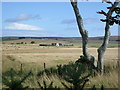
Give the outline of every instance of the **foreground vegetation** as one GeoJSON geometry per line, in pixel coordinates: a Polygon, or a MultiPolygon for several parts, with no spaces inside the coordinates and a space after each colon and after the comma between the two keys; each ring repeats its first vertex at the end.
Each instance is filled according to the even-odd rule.
{"type": "Polygon", "coordinates": [[[105,74],[102,76],[96,73],[96,71],[92,69],[88,69],[90,68],[84,63],[80,63],[70,62],[69,63],[61,65],[61,64],[54,67],[48,68],[46,68],[46,64],[43,65],[43,70],[38,70],[37,72],[34,70],[25,69],[22,67],[18,70],[14,68],[13,70],[12,68],[4,72],[3,73],[3,88],[15,88],[13,89],[20,88],[25,88],[23,89],[30,88],[39,88],[43,89],[48,88],[55,88],[59,89],[60,88],[73,89],[77,90],[85,88],[118,88],[118,68],[117,63],[110,64],[109,62],[106,62],[105,67],[105,74]]]}

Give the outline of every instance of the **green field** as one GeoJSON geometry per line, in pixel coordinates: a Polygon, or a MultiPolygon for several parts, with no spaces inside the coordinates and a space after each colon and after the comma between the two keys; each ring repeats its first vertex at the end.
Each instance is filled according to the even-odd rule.
{"type": "Polygon", "coordinates": [[[16,40],[20,40],[18,39],[0,39],[0,41],[9,41],[16,40]]]}

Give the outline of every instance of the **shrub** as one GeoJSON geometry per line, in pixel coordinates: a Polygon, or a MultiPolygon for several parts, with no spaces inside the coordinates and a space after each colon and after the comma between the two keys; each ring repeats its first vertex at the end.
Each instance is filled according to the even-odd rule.
{"type": "Polygon", "coordinates": [[[68,89],[80,90],[84,88],[85,84],[89,81],[88,77],[90,77],[92,73],[92,70],[90,71],[87,70],[86,65],[86,64],[79,63],[75,63],[75,64],[72,63],[68,66],[66,66],[65,71],[63,73],[63,79],[67,82],[71,84],[71,86],[70,87],[66,85],[66,84],[62,82],[62,85],[66,87],[68,89]]]}
{"type": "Polygon", "coordinates": [[[36,41],[31,41],[31,44],[34,44],[35,42],[36,41]]]}

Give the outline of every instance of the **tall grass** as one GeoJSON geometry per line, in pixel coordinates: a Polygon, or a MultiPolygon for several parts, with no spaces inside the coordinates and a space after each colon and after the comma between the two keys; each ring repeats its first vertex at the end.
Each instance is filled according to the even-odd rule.
{"type": "Polygon", "coordinates": [[[90,86],[95,85],[96,85],[98,89],[101,85],[104,85],[105,88],[118,88],[118,69],[119,71],[118,61],[113,61],[115,62],[108,61],[110,62],[105,62],[105,66],[104,75],[102,76],[98,74],[98,75],[93,78],[91,78],[90,85],[90,86]]]}
{"type": "MultiPolygon", "coordinates": [[[[48,86],[53,82],[53,87],[61,88],[65,88],[63,84],[60,82],[63,82],[66,86],[70,87],[74,85],[72,85],[67,81],[66,80],[63,75],[66,75],[68,77],[67,75],[72,75],[70,74],[74,73],[74,75],[76,75],[79,71],[76,72],[76,74],[75,74],[75,70],[77,69],[73,68],[72,67],[70,71],[70,66],[74,67],[74,64],[72,61],[73,64],[66,64],[68,63],[61,65],[57,65],[55,68],[55,66],[50,68],[46,68],[37,66],[32,65],[34,64],[26,65],[28,64],[22,64],[24,65],[23,67],[23,71],[22,73],[24,77],[31,69],[33,74],[33,75],[28,78],[28,80],[27,78],[23,84],[23,86],[29,86],[29,88],[40,88],[39,84],[38,86],[38,81],[44,88],[44,82],[43,84],[44,80],[48,86]],[[69,67],[68,69],[69,73],[67,74],[65,74],[66,68],[67,67],[69,67]],[[35,68],[35,67],[39,67],[40,68],[35,68]],[[33,69],[31,68],[34,67],[33,69]],[[41,68],[43,69],[40,69],[41,68]]],[[[96,88],[100,88],[102,84],[105,88],[118,88],[118,62],[116,61],[108,61],[106,62],[105,63],[105,68],[104,72],[105,72],[103,76],[102,76],[98,74],[94,76],[89,78],[89,82],[87,84],[86,82],[85,88],[90,88],[94,86],[94,84],[96,88]]],[[[20,62],[16,62],[16,60],[9,60],[8,64],[7,64],[8,66],[10,61],[11,62],[12,62],[10,65],[13,65],[13,63],[14,62],[14,67],[18,67],[19,63],[20,62]]],[[[9,75],[4,74],[7,73],[9,71],[8,67],[3,73],[4,76],[9,77],[9,75]]],[[[14,69],[18,72],[20,72],[20,69],[14,69]]],[[[3,85],[3,89],[5,87],[4,83],[3,85]]],[[[7,57],[10,59],[11,59],[11,57],[7,57]]],[[[77,76],[72,76],[72,77],[76,77],[77,76]]]]}

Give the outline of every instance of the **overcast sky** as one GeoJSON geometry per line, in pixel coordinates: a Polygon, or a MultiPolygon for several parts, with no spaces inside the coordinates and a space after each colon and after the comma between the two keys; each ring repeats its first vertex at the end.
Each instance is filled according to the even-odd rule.
{"type": "MultiPolygon", "coordinates": [[[[2,7],[2,25],[3,23],[2,32],[3,32],[2,35],[5,36],[21,36],[48,37],[78,37],[80,36],[77,25],[75,17],[72,6],[71,6],[70,2],[3,2],[2,7]]],[[[85,27],[88,31],[89,32],[89,36],[94,37],[98,36],[102,36],[104,35],[104,31],[105,23],[101,23],[100,19],[104,19],[105,17],[101,15],[96,13],[98,11],[103,10],[107,11],[106,7],[110,5],[109,4],[98,2],[79,2],[78,4],[81,15],[82,15],[85,27]]],[[[114,35],[118,35],[118,27],[119,26],[115,25],[111,27],[111,35],[116,36],[114,35]]]]}

